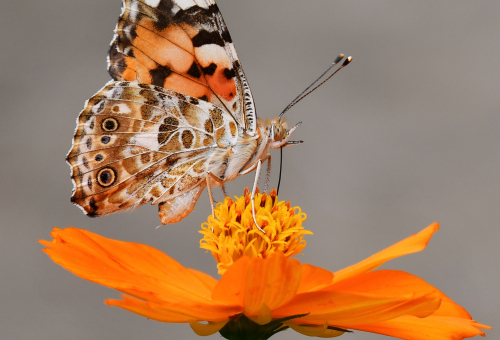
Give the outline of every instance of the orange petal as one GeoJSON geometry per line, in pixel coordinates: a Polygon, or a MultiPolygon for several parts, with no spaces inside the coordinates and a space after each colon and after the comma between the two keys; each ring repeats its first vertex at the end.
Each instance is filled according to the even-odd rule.
{"type": "Polygon", "coordinates": [[[311,314],[299,320],[314,320],[319,321],[329,320],[340,326],[378,322],[406,314],[422,317],[428,316],[435,312],[440,306],[440,301],[445,299],[448,304],[453,304],[466,313],[462,308],[455,304],[437,289],[416,276],[400,271],[382,270],[358,275],[331,285],[314,294],[312,293],[300,294],[288,304],[275,311],[273,315],[277,317],[287,313],[290,315],[307,313],[311,314]]]}
{"type": "Polygon", "coordinates": [[[405,314],[427,315],[438,308],[441,300],[436,294],[414,294],[386,296],[374,294],[330,291],[332,292],[319,291],[299,295],[286,305],[273,311],[273,317],[277,318],[291,315],[295,315],[309,313],[308,315],[296,320],[302,322],[306,322],[315,321],[314,324],[321,324],[325,321],[329,321],[329,324],[345,328],[350,325],[374,323],[389,320],[405,314]]]}
{"type": "Polygon", "coordinates": [[[178,323],[186,323],[192,321],[202,321],[217,322],[229,320],[229,317],[237,314],[241,308],[216,304],[196,302],[170,303],[145,302],[128,296],[122,295],[123,300],[117,300],[111,299],[104,301],[107,305],[119,307],[148,318],[163,322],[178,323]]]}
{"type": "Polygon", "coordinates": [[[381,334],[402,339],[413,340],[460,340],[478,335],[486,335],[478,328],[488,328],[490,327],[478,324],[471,320],[455,317],[431,316],[424,318],[419,318],[412,316],[402,316],[391,320],[375,324],[365,325],[358,325],[351,327],[353,329],[381,334]]]}
{"type": "Polygon", "coordinates": [[[250,257],[244,256],[239,259],[228,268],[214,288],[212,294],[212,300],[231,305],[236,305],[243,306],[244,302],[244,295],[246,274],[251,261],[250,257]]]}
{"type": "MultiPolygon", "coordinates": [[[[370,272],[349,278],[333,284],[325,288],[324,291],[331,291],[357,293],[364,293],[371,294],[375,296],[393,296],[393,297],[414,295],[415,296],[429,296],[434,295],[440,299],[446,298],[438,289],[416,276],[402,271],[390,270],[380,270],[378,271],[370,272]]],[[[430,315],[438,309],[439,305],[431,310],[419,310],[419,314],[414,316],[424,317],[430,315]]]]}
{"type": "Polygon", "coordinates": [[[337,282],[359,274],[371,271],[388,261],[395,258],[420,251],[424,249],[434,233],[439,229],[439,223],[433,223],[422,231],[407,238],[379,252],[356,264],[338,271],[334,273],[334,282],[337,282]]]}
{"type": "Polygon", "coordinates": [[[75,274],[83,278],[121,291],[143,299],[174,302],[187,300],[196,301],[206,301],[211,296],[211,289],[216,285],[216,280],[203,273],[183,267],[179,263],[160,251],[145,245],[108,239],[90,232],[74,228],[67,228],[63,230],[54,230],[51,234],[54,238],[53,242],[39,241],[46,246],[44,250],[54,261],[75,274]]]}
{"type": "Polygon", "coordinates": [[[297,294],[319,290],[320,289],[331,284],[333,282],[334,274],[324,269],[307,264],[303,264],[302,267],[302,275],[297,294]]]}
{"type": "Polygon", "coordinates": [[[442,302],[438,310],[437,310],[431,315],[435,316],[458,317],[456,318],[472,319],[469,313],[462,307],[453,301],[451,299],[441,292],[440,291],[442,302]]]}
{"type": "MultiPolygon", "coordinates": [[[[377,333],[399,338],[411,340],[458,340],[484,334],[479,328],[491,328],[487,326],[479,324],[472,320],[466,310],[454,302],[439,290],[435,292],[441,299],[440,307],[429,316],[421,318],[419,314],[401,316],[394,319],[378,323],[359,325],[351,325],[350,328],[365,331],[377,333]]],[[[385,289],[391,290],[392,286],[395,292],[404,292],[405,286],[411,289],[419,290],[423,292],[434,287],[426,283],[422,280],[407,273],[394,271],[377,271],[361,275],[367,277],[372,277],[379,280],[372,280],[372,287],[371,292],[378,292],[383,293],[385,289]],[[389,282],[392,274],[392,281],[398,281],[398,284],[391,283],[387,285],[383,285],[383,277],[386,276],[389,282]],[[391,275],[377,274],[380,272],[390,272],[391,275]]],[[[349,279],[338,283],[338,288],[361,289],[363,284],[360,279],[361,285],[355,283],[355,280],[349,279]]]]}
{"type": "Polygon", "coordinates": [[[272,310],[276,309],[291,300],[296,294],[301,278],[302,268],[299,261],[285,257],[282,253],[274,253],[268,259],[253,258],[247,270],[244,297],[244,314],[247,316],[257,316],[263,303],[272,310]]]}

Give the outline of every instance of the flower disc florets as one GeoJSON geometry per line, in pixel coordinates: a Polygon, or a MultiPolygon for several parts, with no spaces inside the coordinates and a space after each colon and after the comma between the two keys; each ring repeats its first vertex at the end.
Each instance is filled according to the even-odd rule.
{"type": "Polygon", "coordinates": [[[306,218],[306,214],[301,211],[300,207],[290,207],[290,202],[278,201],[276,190],[272,190],[269,194],[256,192],[255,199],[256,219],[258,224],[266,233],[262,233],[256,226],[253,219],[250,193],[247,187],[244,195],[234,200],[227,196],[223,202],[219,203],[214,211],[215,217],[210,215],[207,222],[202,224],[201,232],[204,236],[200,243],[201,248],[209,250],[217,261],[219,274],[223,274],[234,261],[243,256],[267,258],[274,252],[281,252],[286,256],[291,257],[302,251],[307,242],[302,238],[307,234],[312,234],[312,232],[304,229],[302,223],[306,218]]]}

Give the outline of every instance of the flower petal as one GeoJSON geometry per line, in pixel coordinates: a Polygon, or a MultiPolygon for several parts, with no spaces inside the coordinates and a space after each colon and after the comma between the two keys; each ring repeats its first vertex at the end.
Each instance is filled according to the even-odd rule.
{"type": "Polygon", "coordinates": [[[212,300],[231,305],[238,305],[242,307],[244,303],[244,295],[246,274],[251,261],[249,257],[244,256],[231,265],[221,278],[214,288],[212,294],[212,300]]]}
{"type": "Polygon", "coordinates": [[[315,291],[325,287],[329,285],[333,282],[334,274],[322,268],[306,264],[305,263],[302,267],[302,275],[300,284],[297,293],[298,294],[306,292],[315,291]]]}
{"type": "Polygon", "coordinates": [[[479,328],[490,328],[487,326],[481,325],[471,320],[455,317],[431,316],[424,318],[420,318],[413,316],[400,316],[400,317],[384,322],[366,325],[358,325],[351,327],[353,329],[381,334],[402,339],[413,340],[460,340],[478,335],[486,336],[479,328]]]}
{"type": "Polygon", "coordinates": [[[219,304],[195,302],[171,303],[160,303],[148,301],[147,302],[134,298],[128,296],[122,295],[123,300],[118,300],[110,299],[105,301],[106,305],[119,307],[148,318],[163,322],[178,323],[186,323],[192,321],[204,321],[217,322],[229,320],[229,317],[237,314],[241,308],[234,306],[227,306],[219,304]]]}
{"type": "Polygon", "coordinates": [[[298,325],[292,321],[289,321],[284,323],[295,331],[304,335],[309,336],[315,337],[328,338],[337,337],[345,333],[341,331],[330,329],[328,329],[328,325],[327,321],[323,326],[310,326],[298,325]]]}
{"type": "Polygon", "coordinates": [[[299,295],[286,305],[273,311],[273,317],[278,318],[287,315],[301,314],[310,313],[296,321],[303,322],[314,322],[314,324],[321,324],[325,321],[329,321],[329,324],[345,328],[351,325],[373,323],[385,321],[403,315],[411,313],[419,315],[427,313],[438,308],[441,300],[434,294],[429,294],[419,295],[415,294],[387,296],[363,293],[343,292],[332,291],[332,292],[319,291],[299,295]]]}
{"type": "Polygon", "coordinates": [[[338,271],[334,273],[334,282],[336,282],[367,272],[371,271],[388,261],[395,258],[420,251],[424,249],[434,233],[439,229],[439,223],[433,223],[422,231],[407,238],[379,252],[356,264],[338,271]]]}
{"type": "MultiPolygon", "coordinates": [[[[288,258],[279,253],[274,253],[268,259],[253,258],[247,270],[244,298],[244,314],[249,317],[258,315],[262,302],[272,310],[277,308],[290,301],[296,294],[301,278],[302,268],[299,261],[288,258]]],[[[293,313],[287,315],[294,315],[293,313]]]]}
{"type": "Polygon", "coordinates": [[[396,293],[403,293],[406,289],[424,292],[435,289],[435,294],[442,300],[439,308],[430,315],[422,318],[425,314],[404,315],[384,322],[360,325],[351,325],[349,328],[381,334],[411,340],[458,340],[484,334],[479,328],[491,328],[472,321],[466,310],[454,302],[444,294],[419,278],[407,273],[395,271],[378,271],[361,275],[365,277],[357,283],[352,279],[342,281],[337,284],[338,289],[346,288],[381,293],[392,290],[396,293]]]}
{"type": "MultiPolygon", "coordinates": [[[[414,275],[398,270],[394,270],[384,269],[366,273],[335,283],[323,289],[323,291],[351,292],[354,293],[366,293],[381,296],[398,296],[421,295],[435,295],[441,297],[442,293],[435,287],[429,284],[420,278],[414,275]]],[[[424,317],[431,314],[434,310],[425,315],[419,317],[424,317]]]]}
{"type": "Polygon", "coordinates": [[[300,294],[288,304],[275,311],[273,315],[277,317],[284,313],[296,314],[309,313],[309,315],[301,319],[320,322],[326,320],[340,327],[356,324],[365,324],[384,321],[406,314],[422,317],[428,316],[437,310],[442,299],[448,299],[439,290],[418,277],[401,271],[383,270],[362,274],[333,284],[317,292],[300,294]]]}
{"type": "Polygon", "coordinates": [[[206,274],[184,267],[162,252],[146,245],[109,239],[87,231],[74,228],[67,228],[63,230],[55,229],[51,234],[54,238],[52,242],[39,241],[47,247],[43,251],[50,256],[52,260],[80,277],[121,291],[136,297],[147,300],[176,302],[181,301],[205,301],[210,298],[211,292],[217,281],[206,274]]]}
{"type": "MultiPolygon", "coordinates": [[[[348,291],[353,291],[367,293],[384,295],[391,294],[407,294],[411,292],[417,292],[420,294],[435,293],[440,297],[441,303],[436,311],[432,312],[432,316],[449,316],[468,319],[471,319],[471,317],[464,308],[457,304],[442,292],[433,286],[416,276],[399,270],[379,270],[367,273],[338,282],[324,289],[325,290],[348,291]]],[[[418,317],[425,317],[425,315],[421,315],[418,317]]]]}
{"type": "Polygon", "coordinates": [[[438,310],[437,310],[431,315],[438,316],[455,317],[467,319],[472,319],[469,313],[462,307],[453,301],[447,296],[442,292],[440,291],[442,302],[438,310]]]}

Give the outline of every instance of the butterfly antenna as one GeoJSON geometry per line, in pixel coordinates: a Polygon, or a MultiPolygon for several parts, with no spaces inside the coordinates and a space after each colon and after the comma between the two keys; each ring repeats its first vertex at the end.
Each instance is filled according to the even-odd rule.
{"type": "Polygon", "coordinates": [[[310,85],[304,90],[289,104],[285,108],[280,114],[279,117],[280,118],[290,109],[299,102],[307,96],[325,83],[343,68],[349,64],[352,60],[351,56],[347,57],[347,58],[339,68],[327,78],[318,85],[316,87],[315,85],[337,64],[344,58],[344,54],[340,54],[335,60],[330,67],[328,67],[326,71],[322,73],[320,77],[319,77],[310,85]],[[315,86],[312,90],[308,90],[314,86],[315,86]]]}
{"type": "Polygon", "coordinates": [[[279,195],[280,184],[281,182],[282,173],[282,169],[283,151],[283,147],[281,147],[280,150],[280,157],[279,178],[277,188],[277,195],[279,195]]]}
{"type": "Polygon", "coordinates": [[[292,106],[293,106],[295,101],[296,101],[313,86],[326,74],[341,60],[344,58],[344,54],[340,54],[335,60],[330,67],[328,67],[326,71],[325,71],[311,84],[304,90],[295,98],[292,100],[282,112],[280,115],[280,117],[292,106]]]}

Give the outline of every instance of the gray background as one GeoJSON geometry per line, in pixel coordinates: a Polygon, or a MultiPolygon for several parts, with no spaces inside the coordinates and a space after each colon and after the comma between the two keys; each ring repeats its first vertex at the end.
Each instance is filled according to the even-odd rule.
{"type": "MultiPolygon", "coordinates": [[[[315,231],[299,260],[334,271],[356,262],[439,220],[442,227],[424,252],[395,260],[384,267],[405,270],[421,277],[442,290],[467,309],[477,321],[497,327],[500,316],[499,271],[500,127],[499,64],[500,1],[361,1],[219,0],[218,4],[226,20],[253,91],[260,117],[275,117],[288,102],[326,68],[339,52],[354,56],[354,62],[286,115],[290,123],[305,122],[294,136],[307,142],[285,150],[281,198],[301,206],[309,216],[305,226],[315,231]]],[[[105,299],[119,296],[116,292],[78,278],[48,260],[36,239],[48,239],[51,227],[77,226],[114,238],[145,243],[164,251],[185,265],[216,275],[214,259],[199,248],[199,226],[210,212],[206,191],[192,214],[180,223],[155,229],[159,222],[155,207],[147,206],[135,211],[97,219],[86,218],[69,200],[72,187],[64,157],[70,147],[77,116],[84,104],[109,78],[106,72],[106,54],[120,10],[120,0],[46,1],[1,1],[0,13],[1,48],[0,201],[1,230],[0,245],[0,339],[197,339],[187,324],[174,325],[156,322],[101,303],[105,299]]],[[[228,185],[230,195],[239,195],[254,179],[249,174],[228,185]]],[[[359,332],[343,336],[350,339],[381,339],[386,337],[359,332]]],[[[298,339],[303,337],[288,330],[275,339],[298,339]]],[[[491,340],[500,337],[497,329],[487,332],[491,340]]],[[[272,183],[277,184],[277,166],[273,168],[272,183]]],[[[273,152],[274,164],[278,164],[278,152],[273,152]]]]}

